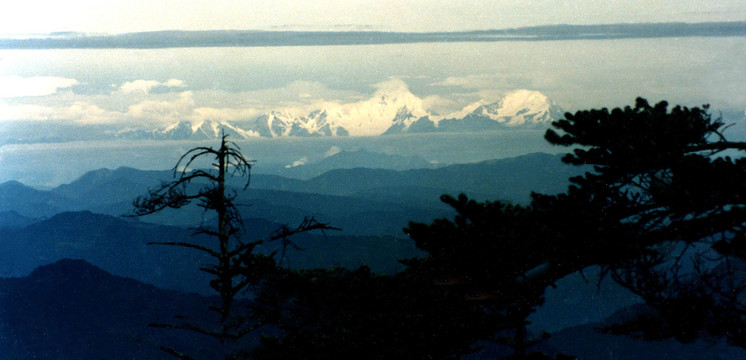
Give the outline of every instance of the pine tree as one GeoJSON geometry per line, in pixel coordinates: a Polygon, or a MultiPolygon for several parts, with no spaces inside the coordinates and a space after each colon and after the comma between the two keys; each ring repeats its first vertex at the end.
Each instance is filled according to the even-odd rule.
{"type": "MultiPolygon", "coordinates": [[[[546,208],[566,207],[592,209],[601,230],[595,238],[580,239],[589,244],[604,244],[589,251],[576,252],[578,257],[585,257],[600,265],[617,281],[639,295],[659,311],[669,334],[682,341],[692,341],[704,332],[726,336],[739,346],[746,346],[743,335],[746,324],[743,275],[738,279],[732,269],[735,262],[746,260],[746,198],[742,189],[746,181],[746,143],[728,141],[723,133],[726,127],[721,119],[712,119],[707,106],[690,108],[678,106],[669,109],[667,101],[652,105],[639,97],[633,107],[579,111],[553,123],[556,130],[547,130],[546,139],[552,144],[576,147],[562,159],[569,164],[592,166],[594,170],[571,180],[573,184],[566,194],[555,196],[536,196],[534,203],[546,208]]],[[[582,221],[577,215],[569,221],[582,221]]]]}

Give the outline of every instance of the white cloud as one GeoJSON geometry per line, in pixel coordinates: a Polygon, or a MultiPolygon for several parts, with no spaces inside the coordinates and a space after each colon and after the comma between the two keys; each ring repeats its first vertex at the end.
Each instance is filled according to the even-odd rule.
{"type": "MultiPolygon", "coordinates": [[[[230,92],[222,90],[209,90],[149,93],[155,87],[168,86],[172,88],[183,86],[183,81],[174,79],[164,82],[149,80],[137,80],[123,84],[119,91],[106,95],[92,96],[68,93],[61,93],[54,98],[62,105],[48,106],[48,98],[34,99],[23,99],[23,104],[10,102],[6,105],[0,104],[0,120],[8,121],[17,120],[53,120],[81,124],[114,124],[136,128],[162,128],[178,121],[200,122],[206,120],[229,121],[240,125],[272,110],[303,117],[316,110],[327,110],[328,122],[346,128],[352,135],[373,135],[385,131],[398,110],[405,106],[417,117],[431,114],[433,121],[461,110],[467,105],[480,100],[491,101],[505,92],[488,87],[488,81],[481,82],[485,89],[475,88],[453,93],[447,96],[433,95],[421,97],[412,93],[407,83],[397,78],[391,79],[371,85],[372,93],[363,94],[349,90],[333,90],[318,82],[297,81],[280,88],[240,92],[230,92]]],[[[468,79],[470,84],[475,83],[471,77],[446,79],[451,83],[461,83],[468,79]]],[[[327,156],[340,149],[331,148],[327,156]]]]}
{"type": "Polygon", "coordinates": [[[465,88],[478,88],[482,86],[486,80],[485,79],[485,75],[471,75],[467,76],[458,77],[454,76],[451,76],[439,81],[432,83],[431,86],[455,86],[465,88]]]}
{"type": "Polygon", "coordinates": [[[123,120],[123,114],[119,112],[106,110],[96,105],[83,101],[77,101],[69,105],[53,107],[33,104],[6,105],[0,104],[0,121],[64,121],[77,124],[107,124],[117,122],[123,120]]]}
{"type": "Polygon", "coordinates": [[[156,86],[160,85],[160,82],[153,80],[136,80],[131,82],[126,82],[120,86],[119,90],[120,90],[126,94],[139,93],[148,94],[151,89],[156,86]]]}
{"type": "Polygon", "coordinates": [[[198,95],[190,91],[179,93],[175,98],[172,93],[168,97],[157,100],[146,100],[130,105],[127,109],[125,115],[128,122],[143,125],[147,127],[155,126],[157,127],[171,124],[175,122],[184,120],[192,122],[207,120],[222,120],[234,122],[239,122],[252,119],[259,116],[262,112],[251,107],[222,107],[198,106],[196,99],[198,95]]]}
{"type": "Polygon", "coordinates": [[[295,161],[290,164],[286,165],[285,168],[291,168],[299,166],[305,165],[308,163],[308,159],[307,157],[303,157],[300,159],[295,161]]]}
{"type": "Polygon", "coordinates": [[[402,80],[398,78],[389,78],[391,79],[374,84],[373,87],[376,88],[375,96],[382,94],[409,92],[409,88],[407,83],[402,80]]]}
{"type": "Polygon", "coordinates": [[[170,101],[166,100],[161,101],[155,100],[146,100],[129,106],[126,113],[127,120],[152,122],[160,125],[183,120],[191,114],[194,108],[193,93],[188,91],[180,93],[176,99],[170,101]]]}
{"type": "Polygon", "coordinates": [[[168,87],[182,87],[186,86],[184,81],[177,79],[170,79],[163,83],[162,84],[163,86],[168,87]]]}
{"type": "Polygon", "coordinates": [[[432,87],[456,87],[464,90],[460,92],[450,92],[448,99],[442,98],[429,99],[427,102],[429,107],[442,114],[447,113],[446,109],[450,109],[450,111],[459,110],[468,105],[479,101],[483,103],[490,103],[499,100],[507,93],[516,89],[534,89],[538,88],[545,89],[549,89],[553,88],[553,80],[544,78],[537,76],[529,77],[506,73],[482,73],[462,76],[451,76],[441,80],[428,84],[432,87]]]}
{"type": "Polygon", "coordinates": [[[7,104],[0,104],[0,121],[14,121],[18,120],[33,121],[38,121],[49,120],[51,114],[55,114],[52,107],[30,104],[11,105],[7,104]]]}
{"type": "Polygon", "coordinates": [[[61,119],[71,119],[80,124],[102,124],[113,123],[122,120],[122,114],[118,112],[109,111],[92,104],[80,101],[62,109],[58,110],[58,116],[61,116],[61,119]]]}
{"type": "Polygon", "coordinates": [[[500,89],[504,92],[519,88],[534,87],[535,79],[517,76],[513,74],[497,73],[483,73],[481,74],[472,74],[464,76],[449,76],[442,80],[431,83],[430,86],[439,87],[458,87],[470,90],[493,90],[500,89]]]}
{"type": "Polygon", "coordinates": [[[423,108],[427,109],[429,113],[440,114],[447,114],[453,112],[462,108],[463,104],[452,99],[445,98],[441,96],[436,95],[432,95],[423,98],[422,101],[423,108]]]}
{"type": "Polygon", "coordinates": [[[261,115],[261,112],[252,108],[222,108],[200,107],[192,110],[191,114],[187,116],[190,121],[213,120],[223,120],[233,122],[238,122],[251,119],[261,115]]]}
{"type": "Polygon", "coordinates": [[[165,82],[161,82],[154,80],[146,80],[140,79],[138,80],[130,81],[126,82],[119,87],[119,90],[126,94],[140,93],[141,94],[149,94],[152,89],[160,87],[169,88],[180,88],[186,86],[183,80],[175,79],[170,79],[165,82]]]}
{"type": "Polygon", "coordinates": [[[43,77],[41,76],[33,77],[7,76],[5,77],[0,77],[0,98],[5,98],[45,96],[54,94],[60,89],[68,88],[79,84],[78,80],[69,78],[57,77],[43,77]]]}
{"type": "Polygon", "coordinates": [[[318,104],[325,102],[349,102],[361,95],[351,90],[342,90],[332,89],[319,82],[311,81],[294,81],[281,87],[257,90],[236,92],[212,89],[200,90],[193,92],[195,102],[198,106],[213,109],[248,109],[259,112],[266,112],[274,110],[287,110],[293,113],[297,112],[304,113],[317,109],[318,104]]]}
{"type": "Polygon", "coordinates": [[[329,157],[337,154],[343,151],[342,150],[340,147],[336,146],[332,146],[329,150],[324,153],[324,157],[329,157]]]}

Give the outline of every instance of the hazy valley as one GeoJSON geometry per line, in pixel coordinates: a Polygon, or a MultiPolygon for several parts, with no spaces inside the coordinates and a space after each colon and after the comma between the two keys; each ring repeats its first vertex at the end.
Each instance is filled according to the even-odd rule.
{"type": "MultiPolygon", "coordinates": [[[[147,244],[152,241],[178,241],[188,238],[197,241],[189,228],[205,220],[201,209],[194,207],[135,219],[120,217],[132,210],[132,200],[171,176],[171,171],[144,171],[131,168],[93,170],[70,183],[47,190],[38,190],[13,181],[0,184],[0,225],[3,235],[0,244],[0,274],[10,279],[2,280],[4,306],[2,336],[3,346],[12,350],[0,359],[16,359],[32,353],[41,358],[54,358],[56,350],[87,359],[111,351],[152,356],[156,342],[169,340],[146,324],[163,316],[163,308],[200,314],[199,306],[210,300],[186,293],[210,294],[209,277],[190,264],[210,261],[194,251],[147,244]],[[72,335],[90,340],[90,349],[66,348],[61,344],[72,335]],[[86,329],[116,324],[104,339],[86,329]],[[66,316],[80,316],[71,335],[62,335],[68,328],[66,316]],[[59,290],[72,287],[79,290],[64,296],[54,295],[59,290]],[[28,312],[34,301],[41,301],[34,316],[28,312]],[[122,312],[130,312],[126,321],[119,318],[122,312]],[[44,327],[45,337],[34,337],[44,327]],[[72,315],[83,310],[87,315],[72,315]],[[62,259],[83,259],[77,262],[62,259]]],[[[567,178],[584,170],[563,164],[557,156],[538,153],[518,157],[467,164],[397,170],[354,166],[377,160],[395,167],[401,166],[386,155],[361,151],[337,153],[318,163],[304,165],[312,172],[341,166],[305,180],[275,175],[253,175],[250,188],[239,195],[248,238],[265,238],[283,223],[297,222],[308,215],[343,229],[325,234],[305,235],[295,240],[300,249],[288,252],[286,266],[302,268],[370,266],[373,271],[392,274],[403,269],[397,260],[421,255],[401,229],[411,221],[428,222],[438,217],[452,217],[452,211],[437,200],[440,194],[466,193],[477,198],[526,202],[531,190],[549,194],[565,190],[567,178]]],[[[635,297],[606,281],[603,293],[577,275],[564,280],[556,291],[549,291],[547,305],[533,318],[535,328],[559,330],[564,327],[599,321],[622,307],[636,302],[635,297]]],[[[589,349],[573,347],[564,337],[580,337],[613,346],[622,358],[626,358],[618,337],[586,334],[588,324],[557,333],[546,349],[571,349],[580,355],[589,349]]],[[[679,347],[673,343],[663,351],[670,354],[703,354],[711,351],[702,345],[679,347]]],[[[209,343],[181,338],[187,348],[196,353],[209,350],[209,343]]],[[[737,354],[739,350],[722,348],[737,354]]]]}

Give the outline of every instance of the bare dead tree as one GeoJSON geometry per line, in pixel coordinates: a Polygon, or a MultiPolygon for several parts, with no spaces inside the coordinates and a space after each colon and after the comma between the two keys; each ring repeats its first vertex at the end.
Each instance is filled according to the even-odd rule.
{"type": "MultiPolygon", "coordinates": [[[[246,313],[235,311],[234,304],[238,295],[252,285],[258,284],[262,278],[276,271],[279,267],[274,259],[276,252],[267,255],[255,252],[256,247],[268,241],[282,240],[283,247],[290,244],[289,237],[299,233],[314,230],[335,229],[310,218],[306,218],[295,228],[284,226],[266,239],[255,240],[246,242],[242,240],[243,222],[235,200],[238,194],[227,186],[226,182],[229,177],[244,179],[242,189],[247,189],[250,183],[250,171],[254,162],[245,158],[236,144],[227,140],[228,135],[223,135],[219,148],[205,147],[195,147],[181,156],[173,169],[173,181],[163,183],[158,187],[150,190],[147,195],[138,197],[134,202],[133,216],[142,216],[155,213],[168,208],[180,208],[193,203],[207,211],[217,213],[217,223],[212,226],[202,223],[195,230],[195,234],[203,234],[216,240],[212,243],[204,244],[192,242],[151,242],[150,244],[177,246],[201,251],[214,259],[214,263],[202,266],[200,270],[213,275],[210,285],[219,295],[221,304],[209,308],[220,314],[220,325],[216,328],[183,321],[176,324],[150,324],[155,327],[193,331],[217,339],[223,346],[223,359],[237,359],[246,352],[230,348],[241,339],[264,324],[260,321],[251,321],[246,313]],[[206,158],[212,160],[212,169],[192,171],[191,166],[206,158]]],[[[181,359],[193,359],[188,355],[164,345],[163,351],[181,359]]]]}

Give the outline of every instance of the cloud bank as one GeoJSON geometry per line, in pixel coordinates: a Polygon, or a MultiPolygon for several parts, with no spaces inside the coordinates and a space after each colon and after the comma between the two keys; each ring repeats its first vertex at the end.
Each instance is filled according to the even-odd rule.
{"type": "Polygon", "coordinates": [[[152,91],[150,90],[161,88],[161,89],[178,88],[182,88],[186,86],[183,80],[175,79],[170,79],[164,82],[160,82],[155,80],[141,80],[130,81],[126,82],[119,87],[119,90],[126,94],[139,93],[148,95],[152,91]]]}
{"type": "MultiPolygon", "coordinates": [[[[345,121],[355,122],[365,118],[370,129],[386,125],[388,120],[395,116],[398,108],[406,107],[416,115],[423,116],[434,111],[457,107],[456,101],[439,96],[418,97],[411,92],[407,83],[397,78],[393,78],[371,85],[372,92],[367,94],[330,89],[318,82],[294,81],[280,88],[232,93],[221,90],[183,90],[186,86],[184,81],[176,79],[164,81],[139,79],[123,82],[110,95],[101,94],[93,96],[79,95],[54,95],[60,87],[78,83],[73,79],[50,78],[45,80],[46,88],[42,89],[38,82],[34,93],[48,95],[53,98],[34,101],[16,101],[0,104],[0,121],[54,121],[76,125],[107,124],[130,128],[156,129],[181,121],[200,122],[206,120],[222,120],[238,123],[250,121],[266,113],[274,111],[296,115],[306,115],[317,110],[327,110],[329,116],[346,126],[345,121]]],[[[11,96],[18,97],[21,93],[9,90],[11,96]]]]}
{"type": "Polygon", "coordinates": [[[66,89],[79,84],[79,80],[61,77],[53,77],[39,76],[31,77],[7,76],[5,77],[0,77],[0,98],[32,97],[52,95],[62,89],[66,89]]]}

